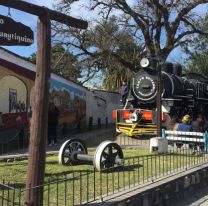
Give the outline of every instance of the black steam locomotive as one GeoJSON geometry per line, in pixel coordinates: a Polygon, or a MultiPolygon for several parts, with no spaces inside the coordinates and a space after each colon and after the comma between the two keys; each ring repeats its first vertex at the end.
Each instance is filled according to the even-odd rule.
{"type": "MultiPolygon", "coordinates": [[[[161,69],[161,90],[162,106],[162,110],[169,113],[171,117],[172,116],[177,113],[179,117],[185,114],[183,113],[188,113],[194,117],[195,117],[198,112],[205,112],[205,114],[208,114],[208,79],[201,75],[194,73],[182,74],[182,66],[178,64],[174,65],[171,63],[164,63],[161,69]]],[[[156,67],[151,67],[145,63],[146,68],[140,68],[138,72],[135,74],[131,84],[131,91],[129,95],[128,100],[133,108],[149,109],[152,110],[156,109],[157,83],[157,72],[156,67]]]]}

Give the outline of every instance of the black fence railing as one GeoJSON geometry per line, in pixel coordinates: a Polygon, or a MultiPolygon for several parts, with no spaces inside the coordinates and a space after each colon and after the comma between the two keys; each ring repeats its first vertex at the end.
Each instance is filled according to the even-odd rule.
{"type": "Polygon", "coordinates": [[[59,206],[79,205],[101,199],[112,194],[139,186],[147,182],[151,182],[155,180],[177,172],[185,171],[197,165],[202,164],[208,161],[208,157],[202,150],[178,149],[165,154],[156,154],[134,157],[125,159],[124,165],[104,170],[101,173],[94,170],[76,171],[54,177],[49,180],[43,185],[26,189],[18,184],[14,184],[2,182],[0,185],[0,203],[2,206],[7,205],[16,205],[20,206],[24,205],[25,194],[26,190],[39,192],[43,191],[43,198],[44,196],[43,205],[46,206],[59,206]]]}
{"type": "MultiPolygon", "coordinates": [[[[29,140],[30,136],[29,131],[30,130],[26,129],[22,132],[21,130],[15,128],[11,128],[13,129],[2,131],[0,131],[0,156],[3,155],[8,155],[16,153],[21,153],[27,151],[29,146],[29,140]]],[[[76,133],[78,132],[71,130],[70,134],[68,135],[64,134],[66,135],[61,134],[61,126],[58,130],[58,142],[63,142],[67,135],[67,137],[71,136],[73,138],[75,137],[84,140],[87,146],[92,147],[93,147],[100,144],[101,142],[107,140],[105,139],[109,139],[113,141],[116,139],[116,133],[112,125],[108,127],[110,128],[109,129],[99,130],[97,128],[92,130],[93,131],[84,131],[80,133],[76,133]]]]}
{"type": "Polygon", "coordinates": [[[29,134],[28,130],[22,130],[14,128],[9,131],[1,131],[0,134],[0,155],[7,154],[16,153],[14,152],[19,152],[24,149],[27,149],[29,144],[29,134]]]}

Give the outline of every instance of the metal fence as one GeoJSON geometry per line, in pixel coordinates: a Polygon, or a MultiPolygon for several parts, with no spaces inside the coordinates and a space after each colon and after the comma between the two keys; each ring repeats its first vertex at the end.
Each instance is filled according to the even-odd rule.
{"type": "Polygon", "coordinates": [[[36,190],[40,192],[43,191],[44,196],[43,205],[46,206],[59,206],[79,205],[97,200],[121,191],[133,188],[135,187],[162,177],[178,172],[185,171],[197,165],[207,162],[208,158],[204,152],[199,150],[182,149],[178,149],[165,154],[156,154],[127,158],[123,166],[116,167],[98,172],[94,170],[74,171],[57,176],[49,180],[44,185],[26,189],[18,184],[14,184],[2,182],[0,185],[0,205],[5,206],[15,205],[20,206],[25,205],[24,201],[26,190],[36,190]]]}
{"type": "Polygon", "coordinates": [[[19,152],[24,149],[27,148],[28,148],[29,142],[29,134],[28,130],[22,130],[14,128],[7,131],[1,131],[0,134],[1,135],[0,142],[0,155],[6,154],[10,154],[14,152],[19,152]]]}

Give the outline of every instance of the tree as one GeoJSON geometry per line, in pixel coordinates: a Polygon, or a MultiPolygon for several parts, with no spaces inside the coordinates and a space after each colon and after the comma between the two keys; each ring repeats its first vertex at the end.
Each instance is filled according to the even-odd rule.
{"type": "MultiPolygon", "coordinates": [[[[62,41],[62,45],[64,45],[72,50],[75,50],[76,55],[82,68],[82,83],[86,82],[93,78],[100,70],[104,78],[104,89],[112,90],[113,91],[118,89],[122,80],[127,79],[126,77],[132,76],[132,71],[135,71],[140,59],[141,51],[143,48],[138,45],[138,44],[132,36],[130,30],[126,30],[122,29],[118,26],[118,21],[115,16],[111,16],[108,20],[104,20],[97,23],[94,27],[90,28],[86,31],[82,31],[71,29],[65,30],[65,37],[70,35],[70,39],[62,41]],[[113,71],[115,76],[119,74],[118,84],[108,84],[112,79],[110,75],[109,71],[113,71]],[[129,69],[126,70],[126,68],[131,68],[131,70],[129,69]]],[[[54,28],[54,35],[58,35],[60,30],[63,30],[56,23],[53,28],[54,28]]]]}
{"type": "MultiPolygon", "coordinates": [[[[87,31],[81,31],[69,28],[62,28],[56,24],[54,24],[55,35],[60,33],[71,34],[71,39],[67,43],[77,50],[77,55],[82,56],[82,62],[87,61],[89,66],[85,68],[90,72],[102,70],[105,71],[106,79],[110,79],[110,76],[116,74],[115,69],[118,70],[128,68],[127,71],[134,72],[138,67],[140,58],[145,55],[151,57],[157,57],[161,62],[165,61],[172,50],[177,47],[189,43],[193,35],[208,35],[202,29],[204,17],[202,16],[197,16],[192,10],[202,3],[208,3],[208,0],[136,0],[132,1],[120,0],[90,0],[90,10],[92,11],[96,10],[99,15],[96,22],[94,21],[87,31]],[[96,62],[97,70],[94,67],[94,62],[96,62]],[[113,16],[116,12],[117,16],[113,16]]],[[[60,4],[55,7],[62,12],[69,11],[74,1],[72,0],[61,0],[60,4]]]]}
{"type": "MultiPolygon", "coordinates": [[[[127,27],[131,28],[135,34],[135,37],[143,38],[144,43],[146,48],[147,55],[151,57],[155,56],[159,56],[163,60],[165,60],[173,49],[179,46],[181,46],[189,41],[189,36],[195,34],[208,35],[202,29],[202,24],[198,20],[198,25],[196,22],[198,16],[191,11],[199,5],[204,3],[208,3],[208,0],[135,0],[134,4],[130,5],[124,0],[113,0],[115,1],[107,0],[91,0],[92,5],[93,3],[92,9],[98,8],[102,10],[105,18],[108,18],[110,12],[114,10],[118,10],[122,12],[123,18],[119,21],[127,27]]],[[[200,17],[202,23],[203,21],[203,17],[200,17]]]]}
{"type": "MultiPolygon", "coordinates": [[[[186,53],[188,56],[186,63],[186,68],[187,66],[186,72],[195,72],[201,74],[205,76],[208,76],[208,38],[200,35],[198,36],[193,38],[193,40],[191,44],[185,46],[184,49],[186,53]]],[[[208,14],[206,17],[206,21],[202,24],[204,25],[203,27],[204,31],[208,30],[208,14]]]]}
{"type": "MultiPolygon", "coordinates": [[[[72,80],[77,81],[78,78],[80,78],[81,69],[75,56],[66,49],[63,47],[61,43],[58,43],[54,45],[51,50],[51,68],[52,72],[60,76],[63,76],[64,78],[72,80]]],[[[36,61],[36,54],[34,53],[27,59],[33,63],[37,62],[36,61]]]]}

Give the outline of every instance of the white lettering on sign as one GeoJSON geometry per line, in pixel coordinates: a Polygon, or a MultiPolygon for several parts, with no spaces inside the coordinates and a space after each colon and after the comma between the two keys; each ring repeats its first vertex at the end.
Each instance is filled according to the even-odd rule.
{"type": "Polygon", "coordinates": [[[11,33],[0,32],[0,37],[3,38],[7,39],[8,41],[15,40],[19,42],[19,43],[23,42],[32,44],[34,42],[33,39],[31,39],[26,36],[20,36],[15,33],[11,34],[11,33]]]}
{"type": "Polygon", "coordinates": [[[0,19],[0,24],[4,24],[4,19],[0,19]]]}

